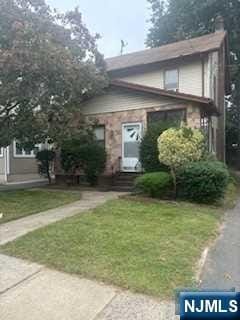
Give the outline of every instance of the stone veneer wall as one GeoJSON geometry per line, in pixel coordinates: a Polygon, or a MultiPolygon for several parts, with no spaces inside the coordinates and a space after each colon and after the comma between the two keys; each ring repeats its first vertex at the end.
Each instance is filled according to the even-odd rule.
{"type": "Polygon", "coordinates": [[[122,124],[126,123],[137,122],[142,122],[143,126],[143,130],[145,130],[147,125],[147,113],[149,112],[172,109],[178,109],[187,108],[187,122],[190,127],[196,128],[200,128],[200,111],[199,107],[190,105],[180,104],[175,106],[167,107],[150,108],[137,110],[130,110],[118,112],[104,113],[87,117],[91,120],[97,118],[99,125],[105,125],[105,137],[106,151],[108,156],[107,161],[107,165],[105,173],[106,175],[110,175],[120,170],[120,163],[119,159],[122,155],[122,124]]]}

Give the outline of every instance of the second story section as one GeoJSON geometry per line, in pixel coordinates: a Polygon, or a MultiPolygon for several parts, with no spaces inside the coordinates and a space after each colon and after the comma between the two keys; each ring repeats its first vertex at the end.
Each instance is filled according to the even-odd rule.
{"type": "Polygon", "coordinates": [[[222,84],[229,84],[226,71],[227,59],[227,33],[223,30],[217,30],[216,32],[207,35],[162,46],[158,48],[149,49],[112,58],[106,59],[107,69],[111,80],[121,80],[132,83],[166,90],[171,90],[196,96],[211,98],[218,105],[221,99],[224,99],[225,92],[228,92],[228,88],[222,88],[222,84]]]}

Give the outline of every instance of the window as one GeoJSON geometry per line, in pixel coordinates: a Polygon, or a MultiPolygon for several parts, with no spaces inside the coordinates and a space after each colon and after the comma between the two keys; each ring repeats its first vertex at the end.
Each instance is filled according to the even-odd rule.
{"type": "Polygon", "coordinates": [[[165,90],[169,90],[178,91],[179,85],[179,74],[178,69],[170,69],[172,70],[167,70],[165,71],[164,80],[164,88],[165,90]]]}
{"type": "Polygon", "coordinates": [[[37,145],[35,146],[34,150],[26,150],[22,148],[18,142],[14,141],[14,157],[25,158],[35,158],[36,153],[40,150],[41,146],[42,145],[37,145]]]}
{"type": "Polygon", "coordinates": [[[94,132],[97,140],[99,144],[103,146],[105,149],[105,126],[101,125],[102,126],[97,126],[94,128],[94,132]]]}
{"type": "Polygon", "coordinates": [[[4,153],[4,148],[0,148],[0,157],[3,157],[4,153]]]}
{"type": "Polygon", "coordinates": [[[147,114],[148,122],[149,123],[160,122],[162,121],[172,123],[170,122],[175,123],[180,126],[181,122],[186,122],[186,110],[184,109],[179,109],[177,110],[172,110],[162,111],[150,112],[147,114]]]}

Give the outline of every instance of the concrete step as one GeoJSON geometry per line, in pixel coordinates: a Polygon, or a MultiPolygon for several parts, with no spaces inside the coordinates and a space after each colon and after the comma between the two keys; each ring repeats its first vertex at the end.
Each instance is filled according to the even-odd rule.
{"type": "Polygon", "coordinates": [[[111,187],[111,191],[120,192],[131,192],[135,189],[134,188],[133,186],[119,186],[115,185],[111,187]]]}

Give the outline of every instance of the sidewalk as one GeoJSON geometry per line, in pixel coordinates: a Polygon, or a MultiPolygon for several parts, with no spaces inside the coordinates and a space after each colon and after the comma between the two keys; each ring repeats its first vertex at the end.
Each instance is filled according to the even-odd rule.
{"type": "Polygon", "coordinates": [[[114,192],[85,191],[84,191],[82,191],[82,200],[64,206],[36,214],[32,215],[10,222],[0,225],[0,245],[2,245],[28,233],[32,231],[63,219],[94,208],[102,204],[111,199],[115,199],[122,193],[114,192]]]}
{"type": "MultiPolygon", "coordinates": [[[[48,269],[43,266],[0,254],[0,319],[9,320],[105,320],[174,320],[180,318],[175,316],[175,307],[173,302],[160,301],[143,295],[139,295],[110,286],[104,284],[48,269]]],[[[117,198],[122,193],[112,192],[84,191],[82,195],[82,200],[63,207],[54,209],[4,224],[0,226],[0,245],[13,240],[29,232],[52,223],[96,207],[111,199],[117,198]]]]}
{"type": "Polygon", "coordinates": [[[161,302],[146,296],[134,294],[120,289],[85,279],[48,269],[40,265],[26,262],[22,260],[10,257],[4,255],[0,255],[0,319],[9,320],[91,320],[171,320],[179,319],[174,314],[175,310],[174,303],[170,302],[161,302]]]}
{"type": "Polygon", "coordinates": [[[225,289],[228,290],[234,288],[238,291],[240,290],[240,199],[239,199],[236,207],[233,209],[225,213],[223,229],[219,238],[216,243],[210,251],[203,272],[201,288],[206,289],[217,289],[221,290],[225,289]]]}

